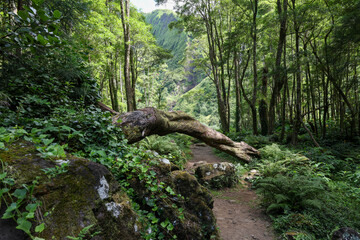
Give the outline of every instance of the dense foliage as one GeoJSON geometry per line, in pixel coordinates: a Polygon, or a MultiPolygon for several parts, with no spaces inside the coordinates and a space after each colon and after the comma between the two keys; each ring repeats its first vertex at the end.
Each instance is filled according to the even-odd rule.
{"type": "Polygon", "coordinates": [[[273,218],[275,230],[281,233],[284,233],[293,231],[301,233],[304,239],[328,239],[333,231],[340,227],[347,226],[355,229],[359,229],[360,216],[359,187],[356,183],[358,180],[358,169],[354,174],[347,171],[342,171],[336,162],[344,162],[347,157],[354,157],[357,159],[356,163],[348,163],[348,169],[354,169],[359,163],[359,156],[357,151],[353,154],[347,153],[345,159],[335,156],[333,152],[324,153],[315,148],[310,152],[304,152],[309,156],[307,157],[301,154],[296,154],[292,151],[279,146],[276,144],[271,144],[261,149],[263,160],[255,165],[263,175],[254,182],[255,187],[262,197],[262,202],[270,216],[273,218]]]}
{"type": "MultiPolygon", "coordinates": [[[[244,140],[261,151],[262,158],[245,167],[258,169],[262,175],[252,183],[262,197],[262,204],[273,220],[275,230],[283,237],[289,232],[298,232],[298,239],[327,239],[335,229],[347,226],[360,231],[360,188],[360,131],[359,30],[360,0],[320,1],[286,0],[269,1],[261,0],[176,0],[176,11],[158,10],[148,14],[142,14],[126,0],[115,1],[107,0],[88,1],[62,0],[9,0],[0,2],[0,150],[19,138],[34,142],[40,155],[45,158],[65,156],[66,152],[101,163],[110,169],[129,196],[146,229],[151,228],[151,233],[142,232],[145,239],[164,239],[177,238],[172,232],[175,226],[161,212],[159,205],[162,198],[179,199],[172,207],[173,217],[181,223],[184,199],[163,183],[157,181],[155,167],[158,163],[153,159],[164,159],[182,169],[189,155],[190,139],[184,136],[150,137],[135,146],[128,146],[121,130],[110,124],[110,115],[96,108],[95,103],[100,100],[119,112],[144,107],[155,107],[166,110],[183,110],[207,125],[220,129],[236,141],[244,140]],[[135,180],[145,182],[146,199],[139,198],[132,184],[135,180]]],[[[1,166],[0,179],[0,198],[6,194],[12,198],[4,217],[16,220],[19,228],[32,237],[31,227],[40,232],[44,225],[31,225],[34,211],[41,203],[32,197],[32,190],[37,182],[22,187],[11,193],[7,190],[17,182],[1,166]]],[[[57,168],[44,170],[50,179],[66,171],[66,165],[57,168]]],[[[239,175],[245,168],[238,165],[239,175]]]]}

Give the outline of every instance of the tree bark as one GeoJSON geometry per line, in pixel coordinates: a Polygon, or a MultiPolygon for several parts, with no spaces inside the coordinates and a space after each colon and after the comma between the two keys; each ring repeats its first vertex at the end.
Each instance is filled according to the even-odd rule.
{"type": "Polygon", "coordinates": [[[253,47],[252,52],[253,50],[253,71],[254,77],[253,88],[252,105],[251,109],[252,115],[252,120],[253,134],[256,135],[258,134],[257,123],[257,113],[256,109],[257,93],[258,75],[257,77],[257,64],[256,60],[257,48],[257,20],[258,4],[258,0],[254,0],[253,13],[253,24],[252,29],[253,47]]]}
{"type": "Polygon", "coordinates": [[[268,112],[266,98],[267,100],[267,78],[268,70],[266,64],[263,69],[262,84],[261,91],[262,97],[259,104],[259,113],[261,128],[261,135],[266,136],[268,133],[268,112]]]}
{"type": "MultiPolygon", "coordinates": [[[[286,80],[286,76],[281,68],[281,58],[282,54],[285,44],[286,40],[287,20],[287,10],[288,0],[283,0],[283,6],[281,5],[281,1],[277,0],[277,9],[279,16],[280,22],[280,26],[279,39],[277,49],[275,65],[275,69],[274,82],[273,91],[271,97],[269,109],[269,134],[272,134],[274,132],[275,122],[275,108],[277,103],[277,99],[279,96],[282,88],[286,80]]],[[[287,60],[284,58],[284,62],[287,60]]]]}
{"type": "Polygon", "coordinates": [[[124,75],[125,87],[127,102],[127,111],[131,111],[135,110],[134,94],[134,90],[132,86],[131,74],[130,73],[131,69],[130,62],[130,53],[131,49],[130,36],[130,26],[129,22],[130,16],[130,5],[129,0],[123,0],[120,2],[121,10],[121,17],[124,34],[124,46],[125,50],[124,59],[124,75]]]}
{"type": "Polygon", "coordinates": [[[240,125],[241,111],[240,107],[241,101],[241,95],[239,81],[239,65],[238,54],[235,50],[234,55],[234,62],[235,82],[235,86],[236,100],[236,104],[235,109],[236,107],[235,120],[235,130],[237,133],[240,132],[240,125]]]}
{"type": "MultiPolygon", "coordinates": [[[[295,116],[293,129],[292,142],[293,145],[297,145],[298,139],[298,135],[301,125],[302,120],[301,109],[302,98],[301,94],[302,86],[301,79],[302,79],[301,75],[300,54],[300,23],[296,20],[294,20],[295,40],[295,46],[296,44],[295,50],[296,78],[296,91],[295,112],[295,116]]],[[[298,18],[297,17],[296,8],[296,0],[292,0],[293,11],[294,19],[298,18]]]]}
{"type": "Polygon", "coordinates": [[[253,157],[257,157],[260,155],[259,151],[244,142],[235,142],[223,134],[216,131],[204,125],[185,113],[180,111],[166,112],[153,108],[146,108],[123,114],[117,113],[102,103],[98,103],[98,106],[105,111],[109,111],[114,114],[113,119],[113,124],[121,128],[126,138],[130,144],[137,142],[148,136],[156,134],[161,136],[176,132],[188,135],[196,138],[202,141],[208,145],[233,156],[244,162],[250,162],[253,157]]]}

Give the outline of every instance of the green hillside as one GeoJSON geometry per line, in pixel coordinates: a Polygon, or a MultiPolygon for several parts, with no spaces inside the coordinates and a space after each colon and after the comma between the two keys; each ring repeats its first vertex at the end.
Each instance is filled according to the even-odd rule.
{"type": "Polygon", "coordinates": [[[179,67],[179,62],[183,60],[185,51],[187,44],[188,38],[186,32],[181,32],[177,29],[169,30],[169,24],[177,20],[176,16],[174,12],[170,10],[156,10],[151,13],[146,15],[146,22],[153,26],[152,31],[157,40],[157,43],[163,48],[171,50],[174,57],[168,63],[170,69],[174,69],[179,67]]]}
{"type": "Polygon", "coordinates": [[[200,68],[196,68],[193,63],[195,58],[199,57],[194,49],[193,42],[187,33],[178,31],[180,29],[169,29],[169,24],[177,20],[176,14],[170,10],[156,10],[151,13],[146,15],[146,21],[152,25],[152,32],[156,39],[158,44],[162,47],[171,50],[174,57],[167,62],[170,71],[164,75],[165,79],[160,80],[161,85],[166,85],[166,91],[164,99],[166,99],[164,104],[170,109],[181,110],[195,117],[205,124],[214,126],[218,126],[218,120],[213,116],[217,116],[216,98],[216,94],[213,88],[211,88],[211,81],[206,78],[204,71],[200,68]],[[169,88],[166,84],[170,82],[175,83],[176,87],[169,88]],[[213,103],[211,107],[207,107],[207,102],[213,103]],[[205,99],[202,94],[206,95],[205,99]]]}
{"type": "Polygon", "coordinates": [[[216,92],[212,85],[211,79],[205,78],[197,85],[193,88],[187,92],[180,96],[174,109],[175,110],[180,110],[185,112],[191,115],[201,122],[207,125],[215,128],[219,128],[219,122],[217,116],[218,112],[216,98],[216,92]]]}

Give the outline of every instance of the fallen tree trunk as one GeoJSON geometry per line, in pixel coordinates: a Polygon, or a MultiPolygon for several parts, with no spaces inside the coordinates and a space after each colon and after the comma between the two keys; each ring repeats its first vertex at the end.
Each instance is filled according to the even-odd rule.
{"type": "Polygon", "coordinates": [[[99,107],[105,111],[109,111],[116,115],[113,116],[113,124],[122,128],[123,131],[130,144],[141,140],[148,136],[156,134],[161,136],[176,132],[188,135],[198,139],[210,146],[227,153],[245,162],[250,162],[252,158],[259,156],[259,151],[244,142],[235,142],[223,134],[216,131],[204,125],[185,113],[180,111],[166,112],[152,108],[146,108],[122,114],[117,113],[100,102],[99,107]]]}

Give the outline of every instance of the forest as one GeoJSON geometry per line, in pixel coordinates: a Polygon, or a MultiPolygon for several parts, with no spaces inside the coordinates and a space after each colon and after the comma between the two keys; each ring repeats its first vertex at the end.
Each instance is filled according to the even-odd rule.
{"type": "MultiPolygon", "coordinates": [[[[360,0],[175,0],[174,10],[156,10],[145,14],[128,0],[0,0],[0,232],[4,233],[0,240],[45,239],[100,239],[105,240],[130,239],[227,239],[213,210],[213,202],[231,185],[235,190],[241,185],[257,195],[256,205],[268,219],[274,236],[268,239],[311,240],[336,239],[337,231],[342,230],[356,239],[360,237],[360,0]],[[194,146],[200,146],[203,142],[214,148],[211,154],[231,165],[232,175],[215,176],[215,185],[201,177],[201,170],[189,171],[189,165],[195,157],[194,146]],[[232,154],[224,144],[240,146],[240,155],[232,154]],[[140,125],[154,118],[160,121],[143,129],[140,125]],[[243,177],[255,171],[256,177],[249,179],[243,177]],[[136,117],[152,112],[142,120],[136,117]],[[129,119],[134,125],[123,127],[129,119]],[[222,186],[224,180],[232,183],[222,186]]],[[[168,0],[155,0],[160,7],[168,0]]],[[[235,239],[248,239],[242,235],[235,239]]]]}

